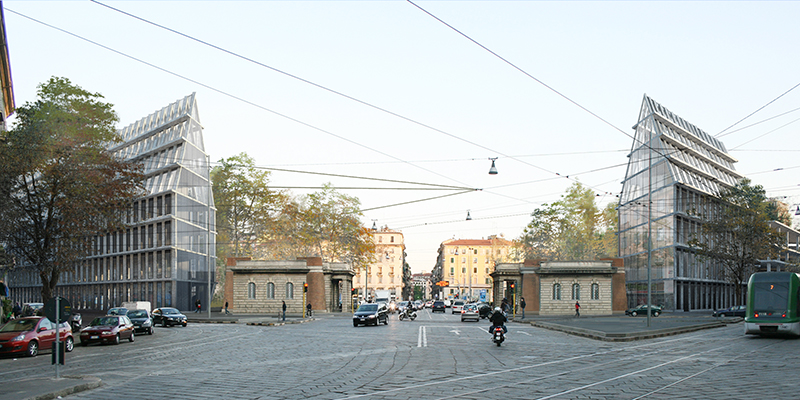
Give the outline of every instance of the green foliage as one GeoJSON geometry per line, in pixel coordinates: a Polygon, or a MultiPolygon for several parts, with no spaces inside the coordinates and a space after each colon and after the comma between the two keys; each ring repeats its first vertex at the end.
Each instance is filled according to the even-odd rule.
{"type": "Polygon", "coordinates": [[[774,218],[770,215],[771,203],[767,198],[764,189],[759,185],[751,185],[751,180],[744,178],[733,187],[719,194],[719,202],[708,206],[701,210],[692,210],[693,215],[704,220],[700,231],[688,243],[698,249],[698,256],[703,260],[709,260],[722,266],[726,279],[735,286],[737,299],[741,300],[741,285],[759,265],[759,260],[776,259],[784,247],[783,238],[768,223],[774,218]]]}
{"type": "Polygon", "coordinates": [[[567,191],[559,201],[536,209],[531,213],[532,219],[521,236],[515,242],[516,251],[528,259],[569,260],[591,260],[604,257],[615,257],[617,253],[616,227],[617,219],[616,204],[610,204],[600,211],[595,202],[596,196],[591,190],[576,182],[567,191]]]}
{"type": "Polygon", "coordinates": [[[72,84],[67,78],[54,78],[38,86],[38,99],[17,109],[17,122],[13,128],[4,134],[0,146],[0,239],[6,243],[9,252],[17,256],[17,264],[35,269],[43,284],[42,297],[45,301],[51,298],[61,272],[72,268],[75,262],[86,255],[94,234],[122,229],[127,208],[133,199],[143,194],[141,166],[119,159],[106,148],[120,141],[115,128],[117,118],[111,104],[102,102],[101,94],[88,92],[72,84]]]}

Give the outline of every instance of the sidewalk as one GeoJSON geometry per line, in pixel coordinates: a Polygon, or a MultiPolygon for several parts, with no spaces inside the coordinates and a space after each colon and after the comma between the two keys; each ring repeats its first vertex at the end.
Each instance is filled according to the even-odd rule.
{"type": "Polygon", "coordinates": [[[59,379],[54,377],[48,378],[24,379],[14,382],[13,387],[9,384],[4,384],[0,391],[0,400],[48,400],[66,396],[71,394],[93,389],[99,387],[103,384],[99,378],[88,376],[66,376],[59,379]]]}
{"type": "Polygon", "coordinates": [[[523,320],[518,317],[512,322],[528,324],[534,326],[598,340],[620,342],[648,339],[680,334],[705,329],[717,328],[742,321],[741,317],[723,318],[715,318],[706,314],[682,313],[678,314],[662,314],[658,317],[651,317],[651,324],[648,328],[646,317],[632,317],[623,315],[603,316],[583,316],[579,318],[563,316],[531,316],[523,320]]]}

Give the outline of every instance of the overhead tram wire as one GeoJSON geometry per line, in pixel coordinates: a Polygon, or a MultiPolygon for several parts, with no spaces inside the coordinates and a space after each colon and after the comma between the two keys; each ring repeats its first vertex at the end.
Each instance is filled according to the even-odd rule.
{"type": "MultiPolygon", "coordinates": [[[[575,180],[545,168],[519,159],[488,147],[418,121],[335,90],[281,70],[231,51],[196,38],[192,36],[156,23],[143,18],[102,3],[96,0],[91,0],[92,2],[151,25],[155,26],[233,56],[284,75],[366,106],[388,114],[417,125],[434,131],[452,138],[516,161],[547,173],[554,174],[569,180],[575,180]]],[[[635,140],[635,138],[601,118],[587,109],[539,81],[541,83],[599,119],[635,140]]],[[[498,194],[487,190],[487,193],[498,194]]]]}
{"type": "Polygon", "coordinates": [[[763,109],[779,99],[793,90],[799,86],[800,86],[800,82],[785,92],[780,95],[759,108],[738,121],[727,128],[718,133],[715,137],[722,137],[724,132],[740,123],[763,109]]]}
{"type": "Polygon", "coordinates": [[[450,177],[444,175],[401,159],[390,154],[373,148],[342,136],[273,110],[261,105],[203,83],[130,55],[66,30],[44,22],[15,11],[4,6],[4,9],[14,14],[74,37],[155,69],[200,86],[217,93],[286,119],[311,129],[334,137],[352,144],[401,162],[424,171],[435,175],[461,184],[466,186],[467,184],[450,177]]]}
{"type": "Polygon", "coordinates": [[[757,122],[738,129],[733,130],[724,134],[721,134],[716,137],[720,138],[728,135],[751,127],[771,120],[796,111],[800,110],[800,107],[793,109],[774,116],[757,122]]]}

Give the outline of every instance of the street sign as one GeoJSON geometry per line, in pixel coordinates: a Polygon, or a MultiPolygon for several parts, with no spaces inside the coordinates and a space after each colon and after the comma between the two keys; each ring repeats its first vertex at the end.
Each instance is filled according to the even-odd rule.
{"type": "Polygon", "coordinates": [[[46,317],[51,321],[55,323],[60,323],[67,322],[71,316],[71,305],[68,300],[62,297],[58,297],[58,318],[56,315],[56,296],[47,301],[44,306],[44,312],[46,317]],[[59,320],[56,322],[57,318],[59,320]]]}

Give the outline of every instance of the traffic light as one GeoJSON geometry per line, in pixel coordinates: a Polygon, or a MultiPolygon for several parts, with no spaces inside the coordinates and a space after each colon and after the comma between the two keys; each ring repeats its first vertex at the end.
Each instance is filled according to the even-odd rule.
{"type": "Polygon", "coordinates": [[[304,293],[307,293],[308,291],[308,283],[304,282],[303,285],[303,289],[304,293]]]}
{"type": "Polygon", "coordinates": [[[511,281],[513,282],[510,282],[510,289],[513,291],[515,288],[515,282],[511,281]]]}
{"type": "Polygon", "coordinates": [[[357,297],[358,292],[356,288],[351,288],[351,296],[355,297],[356,295],[357,297]]]}

